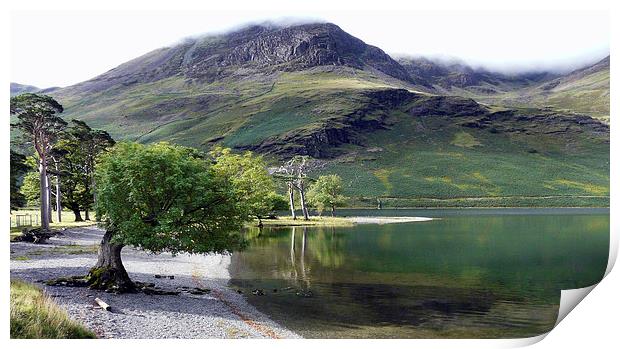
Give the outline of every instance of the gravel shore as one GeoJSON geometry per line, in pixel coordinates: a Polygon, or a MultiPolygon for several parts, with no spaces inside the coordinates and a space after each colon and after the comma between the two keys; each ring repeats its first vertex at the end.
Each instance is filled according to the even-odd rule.
{"type": "Polygon", "coordinates": [[[104,231],[93,226],[65,230],[62,236],[50,239],[49,243],[41,245],[18,242],[11,243],[11,277],[38,284],[75,319],[94,331],[100,338],[301,338],[274,322],[247,303],[243,295],[228,287],[230,256],[214,254],[204,256],[181,254],[175,257],[169,254],[153,255],[127,247],[123,249],[122,256],[124,264],[132,280],[154,284],[163,290],[181,291],[180,295],[147,295],[142,293],[117,295],[83,288],[44,286],[43,281],[63,276],[84,275],[96,263],[97,249],[104,231]],[[111,305],[111,311],[104,311],[96,306],[95,296],[111,305]],[[195,294],[196,288],[211,290],[205,294],[195,294]]]}

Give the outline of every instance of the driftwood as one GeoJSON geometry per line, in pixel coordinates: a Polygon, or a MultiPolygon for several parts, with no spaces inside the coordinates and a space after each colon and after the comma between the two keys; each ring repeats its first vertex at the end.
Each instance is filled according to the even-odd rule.
{"type": "Polygon", "coordinates": [[[95,301],[103,310],[110,311],[111,306],[99,298],[95,298],[95,301]]]}
{"type": "Polygon", "coordinates": [[[24,229],[21,234],[13,239],[13,241],[26,242],[31,242],[37,244],[41,244],[46,242],[50,238],[60,234],[60,231],[48,230],[43,230],[40,228],[35,228],[31,229],[24,229]]]}

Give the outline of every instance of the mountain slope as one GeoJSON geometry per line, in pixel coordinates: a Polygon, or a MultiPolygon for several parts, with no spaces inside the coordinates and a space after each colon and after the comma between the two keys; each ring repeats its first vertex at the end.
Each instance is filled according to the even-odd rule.
{"type": "Polygon", "coordinates": [[[367,45],[332,24],[306,24],[292,27],[254,26],[231,33],[194,39],[146,54],[90,80],[52,93],[65,107],[64,117],[82,119],[94,127],[106,129],[116,138],[149,142],[164,140],[206,149],[218,143],[239,150],[249,149],[264,154],[274,164],[297,154],[311,155],[323,163],[323,171],[340,173],[345,181],[347,194],[366,205],[379,196],[395,205],[436,205],[440,204],[476,206],[503,205],[607,205],[609,192],[609,127],[589,117],[533,108],[489,108],[469,98],[431,94],[437,84],[427,76],[415,74],[377,48],[367,45]]]}
{"type": "Polygon", "coordinates": [[[187,40],[181,44],[156,50],[119,66],[91,80],[78,84],[67,89],[72,94],[100,92],[118,84],[125,86],[154,82],[173,77],[183,77],[189,83],[208,83],[231,77],[238,79],[255,75],[298,71],[320,66],[339,66],[372,71],[405,81],[415,83],[404,68],[379,48],[369,45],[345,32],[336,25],[328,23],[306,24],[289,27],[283,27],[272,25],[258,25],[247,27],[241,30],[217,36],[209,36],[187,40]]]}
{"type": "Polygon", "coordinates": [[[609,123],[609,74],[610,70],[609,55],[602,60],[594,64],[563,75],[544,72],[509,75],[472,68],[462,63],[442,63],[423,58],[401,58],[399,61],[410,75],[426,80],[434,89],[438,93],[471,97],[480,102],[509,107],[524,107],[533,106],[541,108],[552,108],[556,110],[580,113],[596,117],[609,123]]]}
{"type": "Polygon", "coordinates": [[[526,73],[511,75],[493,72],[482,69],[475,69],[463,63],[457,62],[442,62],[434,61],[423,57],[415,58],[408,57],[397,60],[410,75],[422,79],[435,88],[436,91],[450,94],[453,89],[465,89],[474,93],[493,94],[505,92],[533,85],[554,78],[554,74],[544,72],[542,73],[526,73]]]}
{"type": "Polygon", "coordinates": [[[534,105],[551,106],[557,109],[569,110],[594,116],[609,122],[610,110],[610,56],[607,57],[591,66],[577,70],[526,91],[522,94],[527,100],[529,104],[530,100],[534,105]]]}
{"type": "Polygon", "coordinates": [[[17,83],[10,83],[10,95],[13,96],[18,95],[24,93],[29,93],[36,92],[40,90],[40,88],[33,86],[29,85],[25,85],[17,83]]]}
{"type": "Polygon", "coordinates": [[[41,88],[39,88],[35,86],[19,84],[20,83],[10,83],[10,95],[13,96],[25,93],[40,93],[45,94],[50,93],[59,89],[59,87],[41,88]]]}

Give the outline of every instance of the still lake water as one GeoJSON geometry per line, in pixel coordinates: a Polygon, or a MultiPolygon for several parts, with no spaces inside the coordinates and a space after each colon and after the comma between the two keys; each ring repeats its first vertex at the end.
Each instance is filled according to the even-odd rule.
{"type": "Polygon", "coordinates": [[[310,338],[504,338],[534,336],[550,330],[556,321],[561,289],[586,287],[600,281],[607,265],[609,242],[609,209],[480,209],[438,210],[340,210],[339,215],[358,216],[420,216],[438,218],[434,221],[378,225],[367,224],[350,227],[266,228],[261,231],[254,229],[247,232],[251,244],[246,251],[233,254],[231,269],[231,286],[242,290],[251,304],[288,328],[310,338]],[[264,295],[252,294],[255,289],[264,290],[264,295]]]}

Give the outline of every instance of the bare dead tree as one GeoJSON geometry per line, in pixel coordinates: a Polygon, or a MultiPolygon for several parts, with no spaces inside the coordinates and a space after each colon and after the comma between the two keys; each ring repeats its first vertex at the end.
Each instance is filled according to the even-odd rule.
{"type": "Polygon", "coordinates": [[[309,220],[309,215],[306,200],[306,191],[307,183],[310,179],[308,174],[321,166],[320,162],[314,160],[307,156],[295,156],[284,164],[273,171],[274,176],[283,180],[286,182],[289,192],[289,203],[293,219],[296,219],[294,200],[294,191],[297,190],[300,196],[300,204],[304,220],[309,220]]]}

